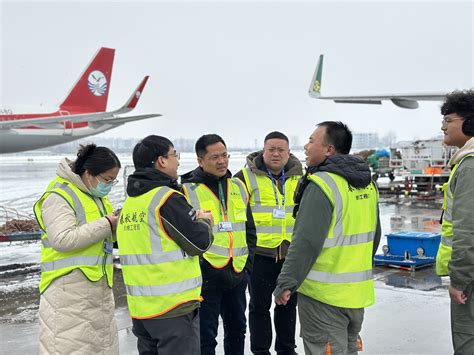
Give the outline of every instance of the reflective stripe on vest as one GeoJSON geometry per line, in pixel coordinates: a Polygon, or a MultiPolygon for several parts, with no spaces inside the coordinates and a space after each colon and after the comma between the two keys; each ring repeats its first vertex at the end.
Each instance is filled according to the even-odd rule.
{"type": "Polygon", "coordinates": [[[197,288],[202,285],[202,276],[190,279],[181,282],[171,283],[163,285],[151,286],[144,287],[140,286],[126,285],[127,294],[134,296],[164,296],[183,292],[197,288]]]}
{"type": "Polygon", "coordinates": [[[199,256],[187,256],[181,248],[172,239],[167,233],[159,219],[160,215],[160,209],[171,195],[180,193],[168,187],[162,186],[136,197],[128,197],[122,209],[121,218],[124,216],[138,214],[136,221],[137,229],[126,229],[127,221],[121,219],[117,231],[120,257],[127,294],[127,299],[130,313],[133,318],[140,319],[152,318],[165,314],[180,305],[192,301],[200,301],[202,279],[199,263],[199,256]],[[148,216],[140,220],[140,213],[148,216]]]}
{"type": "Polygon", "coordinates": [[[278,247],[284,240],[291,241],[291,236],[293,232],[294,220],[292,214],[294,206],[293,198],[300,176],[290,176],[285,179],[285,206],[278,205],[274,194],[278,192],[278,202],[282,201],[282,194],[279,190],[276,192],[277,187],[273,185],[272,179],[267,175],[258,175],[252,172],[250,167],[242,170],[250,196],[250,204],[256,228],[257,236],[257,246],[270,249],[278,247]],[[274,218],[273,211],[277,208],[281,210],[284,208],[285,214],[285,218],[274,218]]]}
{"type": "Polygon", "coordinates": [[[213,235],[214,233],[214,242],[207,252],[202,256],[215,268],[220,268],[225,267],[232,258],[232,264],[236,272],[241,272],[245,265],[249,253],[246,241],[246,224],[247,192],[243,183],[237,178],[227,179],[227,216],[224,217],[220,200],[215,195],[205,184],[189,183],[183,184],[184,190],[194,208],[198,208],[211,210],[214,220],[213,235]],[[219,231],[219,223],[225,221],[232,222],[232,231],[219,231]],[[235,205],[239,200],[243,211],[239,211],[246,214],[239,217],[239,221],[236,215],[237,211],[235,205]],[[236,187],[238,187],[238,198],[237,196],[236,187]]]}
{"type": "MultiPolygon", "coordinates": [[[[103,261],[103,256],[73,256],[75,257],[70,257],[49,262],[41,263],[41,272],[48,272],[62,269],[67,267],[76,266],[94,266],[101,265],[103,261]]],[[[113,260],[112,259],[112,255],[108,253],[106,260],[106,264],[112,264],[113,260]]]]}
{"type": "Polygon", "coordinates": [[[101,279],[104,275],[104,269],[109,287],[112,287],[113,279],[113,264],[112,255],[104,253],[104,241],[100,241],[79,250],[74,250],[67,252],[60,252],[52,248],[45,230],[42,214],[42,208],[44,200],[52,193],[60,195],[70,206],[74,210],[77,226],[81,226],[100,218],[105,214],[113,211],[112,207],[106,198],[101,199],[99,203],[103,204],[104,212],[99,206],[97,202],[93,197],[88,195],[63,178],[56,177],[48,186],[46,191],[39,200],[35,203],[34,210],[38,223],[43,231],[41,251],[41,268],[40,293],[43,293],[50,284],[57,278],[69,273],[75,269],[80,269],[88,279],[95,282],[101,279]],[[86,210],[91,214],[86,216],[86,210]]]}
{"type": "MultiPolygon", "coordinates": [[[[333,205],[333,215],[329,231],[322,250],[298,291],[321,302],[338,307],[353,308],[361,308],[374,304],[374,289],[372,275],[372,261],[373,243],[377,221],[377,208],[378,192],[373,183],[362,189],[348,188],[348,183],[344,178],[335,174],[324,172],[318,172],[308,178],[321,188],[333,205]]],[[[314,216],[317,218],[317,211],[314,216]]]]}
{"type": "Polygon", "coordinates": [[[372,279],[372,270],[361,271],[357,272],[350,272],[339,274],[322,272],[311,270],[308,275],[307,278],[311,280],[316,281],[330,283],[345,283],[365,281],[372,279]]]}
{"type": "Polygon", "coordinates": [[[449,261],[451,260],[453,240],[453,225],[452,220],[453,198],[453,194],[451,186],[456,171],[465,158],[474,156],[474,154],[468,154],[461,159],[452,169],[447,183],[443,184],[443,213],[441,231],[441,240],[436,259],[436,273],[440,276],[445,276],[449,274],[448,267],[449,261]]]}

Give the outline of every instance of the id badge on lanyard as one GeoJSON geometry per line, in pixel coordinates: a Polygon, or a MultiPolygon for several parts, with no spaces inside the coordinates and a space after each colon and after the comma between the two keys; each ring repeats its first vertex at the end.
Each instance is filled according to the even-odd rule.
{"type": "Polygon", "coordinates": [[[223,221],[225,222],[219,222],[218,225],[218,231],[223,232],[231,232],[232,230],[232,223],[228,221],[223,221]]]}
{"type": "Polygon", "coordinates": [[[285,177],[284,170],[282,170],[282,204],[280,207],[279,204],[278,195],[277,190],[278,190],[276,182],[271,171],[267,169],[267,170],[272,181],[272,185],[274,192],[275,202],[278,208],[274,208],[272,212],[272,217],[276,219],[285,219],[285,213],[286,215],[285,206],[285,177]]]}
{"type": "Polygon", "coordinates": [[[284,219],[285,217],[285,210],[279,208],[275,208],[274,210],[273,208],[273,214],[272,212],[273,218],[280,219],[284,219]]]}
{"type": "Polygon", "coordinates": [[[104,252],[108,254],[112,254],[113,252],[113,243],[109,241],[105,240],[104,243],[104,252]]]}

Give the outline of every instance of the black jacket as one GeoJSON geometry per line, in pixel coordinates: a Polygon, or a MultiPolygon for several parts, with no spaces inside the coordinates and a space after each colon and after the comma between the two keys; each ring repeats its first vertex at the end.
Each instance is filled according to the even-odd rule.
{"type": "MultiPolygon", "coordinates": [[[[204,258],[201,258],[201,268],[203,276],[203,288],[211,289],[216,288],[232,288],[241,282],[246,273],[250,273],[252,270],[256,241],[256,230],[251,210],[249,205],[247,205],[246,240],[249,251],[249,255],[245,267],[245,272],[239,273],[235,272],[230,261],[224,268],[220,269],[213,268],[204,258]]],[[[226,175],[221,178],[218,178],[203,171],[199,166],[198,168],[185,174],[181,178],[181,183],[200,183],[205,184],[217,197],[220,183],[224,193],[227,197],[227,186],[226,179],[233,177],[229,170],[226,175]]]]}
{"type": "MultiPolygon", "coordinates": [[[[212,245],[213,237],[208,221],[203,219],[197,220],[195,211],[182,195],[178,194],[172,194],[160,209],[163,225],[166,231],[173,240],[189,255],[201,255],[212,245]]],[[[181,191],[181,188],[174,179],[162,172],[153,168],[137,169],[133,174],[128,177],[127,194],[132,197],[139,196],[155,188],[163,186],[169,187],[177,191],[181,191]]]]}

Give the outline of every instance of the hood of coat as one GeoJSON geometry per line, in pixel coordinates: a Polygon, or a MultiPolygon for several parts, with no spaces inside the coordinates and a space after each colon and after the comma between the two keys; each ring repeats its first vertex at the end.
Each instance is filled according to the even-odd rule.
{"type": "Polygon", "coordinates": [[[454,154],[450,161],[450,166],[453,166],[458,163],[464,157],[469,154],[474,154],[474,137],[471,137],[465,144],[465,145],[454,154]]]}
{"type": "MultiPolygon", "coordinates": [[[[263,151],[258,151],[249,154],[246,158],[247,165],[254,174],[259,175],[268,175],[268,172],[264,163],[263,158],[263,151]]],[[[290,153],[290,156],[288,161],[284,168],[285,174],[287,176],[299,176],[303,175],[302,167],[301,163],[297,157],[290,153]]]]}
{"type": "Polygon", "coordinates": [[[137,169],[133,174],[128,177],[127,188],[127,194],[132,197],[139,196],[157,187],[166,186],[174,189],[180,192],[180,187],[175,179],[160,171],[151,167],[146,167],[148,168],[137,169]]]}
{"type": "Polygon", "coordinates": [[[352,187],[359,188],[366,188],[371,182],[371,172],[367,163],[361,158],[353,155],[337,154],[329,157],[321,164],[318,166],[313,166],[308,168],[308,173],[314,173],[320,171],[330,172],[344,177],[352,187]]]}
{"type": "Polygon", "coordinates": [[[72,161],[67,158],[63,158],[60,162],[57,168],[57,174],[58,176],[71,182],[71,183],[82,191],[89,194],[89,190],[83,182],[80,176],[72,171],[72,169],[73,161],[72,161]]]}
{"type": "Polygon", "coordinates": [[[220,178],[210,174],[206,173],[201,167],[198,167],[193,170],[186,173],[181,176],[181,183],[203,183],[209,186],[217,185],[218,182],[225,180],[232,177],[232,173],[228,169],[226,175],[220,178]]]}

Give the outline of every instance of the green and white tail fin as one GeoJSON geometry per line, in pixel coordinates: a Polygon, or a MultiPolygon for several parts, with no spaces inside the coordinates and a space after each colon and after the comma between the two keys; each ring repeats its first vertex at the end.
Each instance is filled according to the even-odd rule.
{"type": "Polygon", "coordinates": [[[318,61],[309,89],[309,95],[314,98],[319,98],[321,95],[321,82],[322,78],[323,60],[323,54],[321,54],[318,61]]]}

